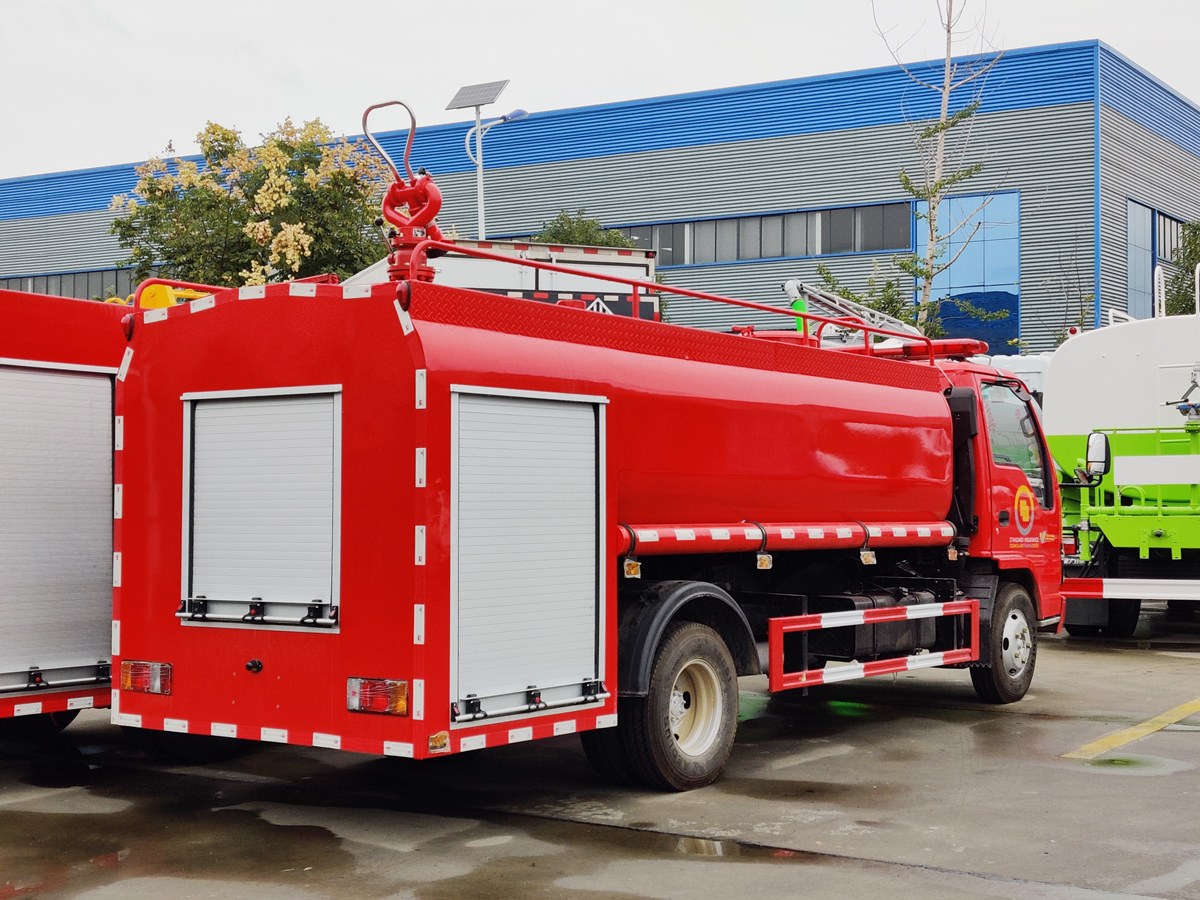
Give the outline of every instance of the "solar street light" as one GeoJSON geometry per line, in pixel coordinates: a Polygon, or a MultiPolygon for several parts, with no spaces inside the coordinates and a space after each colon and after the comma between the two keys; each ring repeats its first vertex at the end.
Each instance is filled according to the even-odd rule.
{"type": "Polygon", "coordinates": [[[518,109],[485,124],[481,121],[481,107],[495,102],[509,81],[505,80],[461,87],[446,108],[450,110],[473,107],[475,111],[475,125],[466,134],[464,144],[468,156],[476,166],[478,240],[486,239],[482,140],[487,131],[497,125],[525,117],[529,114],[524,110],[518,109]],[[474,152],[471,147],[472,135],[475,143],[474,152]]]}

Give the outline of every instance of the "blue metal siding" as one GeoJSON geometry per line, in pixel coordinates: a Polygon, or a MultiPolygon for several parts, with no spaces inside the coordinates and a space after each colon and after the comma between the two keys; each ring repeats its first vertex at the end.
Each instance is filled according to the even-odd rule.
{"type": "MultiPolygon", "coordinates": [[[[936,116],[937,93],[918,86],[898,67],[878,69],[540,113],[493,130],[487,138],[485,160],[489,169],[615,156],[623,154],[873,127],[936,116]]],[[[990,113],[1074,103],[1094,98],[1095,41],[1008,51],[989,74],[982,89],[982,111],[990,113]]],[[[0,181],[0,220],[107,209],[113,195],[131,191],[136,181],[133,164],[0,181]]],[[[472,169],[462,146],[469,122],[418,129],[411,160],[440,176],[472,169]]],[[[399,164],[406,132],[381,134],[382,144],[399,164]]],[[[920,64],[914,73],[940,83],[940,64],[920,64]]],[[[958,103],[972,99],[965,90],[958,103]]]]}
{"type": "Polygon", "coordinates": [[[1101,43],[1099,55],[1099,97],[1101,103],[1158,136],[1196,156],[1200,156],[1200,108],[1110,48],[1101,43]]]}

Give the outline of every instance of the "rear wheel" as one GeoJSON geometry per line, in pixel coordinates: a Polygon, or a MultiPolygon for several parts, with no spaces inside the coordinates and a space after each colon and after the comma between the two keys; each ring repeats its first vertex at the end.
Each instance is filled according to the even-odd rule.
{"type": "MultiPolygon", "coordinates": [[[[579,735],[586,756],[593,767],[603,778],[611,783],[624,786],[639,784],[639,777],[630,760],[624,741],[623,729],[618,727],[585,731],[579,735]]],[[[622,699],[620,703],[624,705],[626,701],[622,699]]]]}
{"type": "Polygon", "coordinates": [[[1033,678],[1036,656],[1033,605],[1028,593],[1020,585],[1009,583],[1000,586],[992,612],[989,645],[983,649],[989,664],[970,668],[973,686],[981,700],[992,703],[1009,703],[1021,699],[1028,690],[1033,678]]]}
{"type": "Polygon", "coordinates": [[[1102,628],[1102,633],[1111,637],[1127,638],[1133,635],[1137,627],[1140,614],[1141,601],[1136,599],[1109,599],[1108,604],[1108,624],[1102,628]]]}
{"type": "Polygon", "coordinates": [[[732,749],[736,729],[738,694],[735,666],[730,652],[719,634],[707,625],[691,622],[673,622],[667,629],[655,653],[648,694],[643,698],[629,698],[622,724],[625,747],[633,770],[648,785],[683,791],[708,785],[719,776],[732,749]]]}

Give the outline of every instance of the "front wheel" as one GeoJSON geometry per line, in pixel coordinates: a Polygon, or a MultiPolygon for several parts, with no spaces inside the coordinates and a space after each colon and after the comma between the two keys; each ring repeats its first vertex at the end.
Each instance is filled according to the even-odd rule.
{"type": "Polygon", "coordinates": [[[691,622],[674,622],[667,628],[655,654],[648,694],[643,698],[627,698],[628,715],[622,725],[629,763],[643,781],[652,786],[681,791],[705,786],[719,777],[732,749],[736,730],[738,694],[736,670],[730,652],[719,634],[707,625],[691,622]]]}
{"type": "Polygon", "coordinates": [[[973,685],[980,699],[990,703],[1010,703],[1019,700],[1026,694],[1033,678],[1036,656],[1033,605],[1029,595],[1021,585],[1009,583],[1001,585],[992,611],[989,644],[984,649],[987,665],[971,667],[970,671],[973,685]]]}

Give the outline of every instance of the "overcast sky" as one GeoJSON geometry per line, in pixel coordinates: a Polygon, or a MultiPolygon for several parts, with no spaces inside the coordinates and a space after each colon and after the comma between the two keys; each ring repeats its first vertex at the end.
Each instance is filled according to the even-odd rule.
{"type": "MultiPolygon", "coordinates": [[[[249,142],[289,115],[297,122],[319,116],[338,133],[359,134],[363,108],[397,98],[412,106],[421,125],[465,121],[472,111],[447,112],[444,108],[459,86],[508,78],[511,84],[489,112],[498,116],[518,106],[532,112],[891,65],[890,42],[908,62],[942,55],[936,0],[876,0],[875,11],[888,42],[876,30],[870,0],[451,0],[415,3],[410,0],[267,0],[0,0],[0,178],[134,162],[161,153],[170,140],[179,154],[195,152],[194,137],[208,119],[240,130],[249,142]]],[[[997,50],[1099,38],[1192,100],[1200,101],[1200,0],[955,0],[963,8],[961,53],[979,46],[978,22],[997,50]]],[[[395,108],[371,118],[372,129],[387,130],[408,125],[395,108]]]]}

